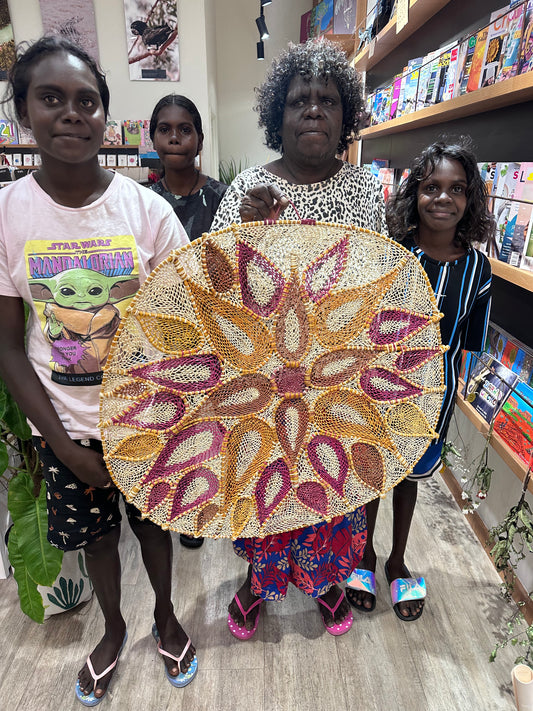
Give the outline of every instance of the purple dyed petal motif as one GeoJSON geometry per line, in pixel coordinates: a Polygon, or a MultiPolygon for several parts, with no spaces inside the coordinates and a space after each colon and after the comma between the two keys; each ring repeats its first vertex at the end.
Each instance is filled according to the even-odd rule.
{"type": "Polygon", "coordinates": [[[220,382],[222,370],[220,362],[217,356],[213,354],[198,354],[174,358],[167,358],[163,360],[134,368],[130,370],[131,375],[173,390],[183,393],[199,392],[210,389],[220,382]]]}
{"type": "Polygon", "coordinates": [[[218,455],[221,449],[226,430],[219,422],[198,422],[180,431],[169,440],[161,452],[151,469],[140,484],[145,484],[155,479],[170,477],[188,468],[199,464],[218,455]]]}
{"type": "Polygon", "coordinates": [[[328,294],[337,283],[345,267],[347,256],[347,250],[348,238],[345,237],[315,260],[306,270],[303,277],[303,282],[308,295],[312,301],[317,302],[328,294]]]}
{"type": "Polygon", "coordinates": [[[165,431],[175,426],[182,418],[185,412],[185,405],[182,399],[174,393],[166,392],[156,392],[141,401],[128,410],[112,419],[113,424],[122,424],[141,429],[147,429],[159,431],[165,431]]]}
{"type": "Polygon", "coordinates": [[[207,502],[217,494],[219,489],[219,482],[213,471],[203,467],[190,471],[181,478],[178,483],[174,495],[172,507],[169,516],[169,521],[207,502]]]}
{"type": "Polygon", "coordinates": [[[330,486],[342,497],[344,493],[344,485],[348,474],[349,466],[348,459],[341,442],[335,438],[325,435],[316,435],[309,443],[307,449],[309,460],[313,468],[321,479],[330,486]]]}
{"type": "Polygon", "coordinates": [[[378,313],[372,320],[369,327],[369,336],[372,342],[379,345],[399,343],[421,330],[428,325],[429,321],[427,317],[399,309],[387,309],[378,313]]]}
{"type": "Polygon", "coordinates": [[[304,482],[296,489],[296,496],[303,505],[315,512],[323,516],[328,515],[329,507],[328,497],[325,489],[317,482],[304,482]]]}
{"type": "Polygon", "coordinates": [[[281,299],[285,285],[285,281],[281,272],[268,260],[262,254],[243,242],[238,242],[237,247],[238,271],[240,284],[242,303],[257,315],[267,317],[275,311],[281,299]]]}
{"type": "Polygon", "coordinates": [[[381,367],[375,367],[367,370],[362,373],[360,377],[360,388],[367,394],[371,400],[381,402],[394,402],[422,394],[423,389],[393,372],[381,367]]]}
{"type": "Polygon", "coordinates": [[[255,490],[255,496],[258,515],[261,525],[265,522],[279,505],[286,497],[291,489],[291,483],[289,470],[286,462],[282,459],[277,459],[266,467],[262,473],[257,483],[255,490]]]}

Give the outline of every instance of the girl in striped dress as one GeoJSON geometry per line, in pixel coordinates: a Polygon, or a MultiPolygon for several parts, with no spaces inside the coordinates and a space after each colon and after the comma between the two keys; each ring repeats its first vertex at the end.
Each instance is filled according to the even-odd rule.
{"type": "MultiPolygon", "coordinates": [[[[412,578],[404,560],[412,517],[416,502],[418,479],[429,477],[441,467],[441,452],[453,410],[458,384],[458,375],[463,350],[480,351],[484,345],[490,309],[491,270],[488,258],[472,246],[486,241],[495,231],[494,218],[488,209],[486,187],[479,173],[475,156],[465,140],[455,145],[437,142],[428,147],[414,160],[408,177],[387,204],[387,219],[389,234],[416,255],[426,272],[436,295],[438,307],[444,316],[440,323],[442,342],[450,347],[444,355],[445,390],[440,417],[436,429],[438,434],[412,472],[393,491],[393,538],[391,552],[385,566],[385,574],[391,589],[392,604],[397,615],[403,622],[418,619],[422,614],[425,595],[425,582],[423,578],[412,578]]],[[[374,610],[376,599],[375,576],[376,554],[373,545],[373,536],[379,505],[379,498],[366,505],[368,533],[367,543],[360,568],[355,569],[347,582],[346,596],[360,613],[374,610]]]]}

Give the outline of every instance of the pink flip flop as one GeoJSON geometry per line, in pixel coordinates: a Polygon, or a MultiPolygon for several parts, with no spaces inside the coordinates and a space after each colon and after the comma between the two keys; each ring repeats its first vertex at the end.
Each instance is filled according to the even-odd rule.
{"type": "MultiPolygon", "coordinates": [[[[351,629],[353,622],[353,615],[350,609],[348,616],[341,622],[334,624],[331,626],[327,626],[322,614],[321,617],[327,632],[334,636],[339,636],[345,633],[351,629]]],[[[323,600],[321,598],[317,598],[317,602],[323,605],[331,614],[334,619],[334,613],[335,613],[345,596],[342,590],[334,607],[332,608],[323,600]]]]}
{"type": "MultiPolygon", "coordinates": [[[[240,627],[229,613],[227,621],[230,632],[236,638],[244,641],[250,639],[255,633],[257,629],[260,613],[259,609],[254,626],[251,630],[246,629],[246,626],[240,627]]],[[[233,597],[244,619],[244,626],[246,623],[247,616],[253,608],[259,605],[264,601],[261,598],[252,603],[247,611],[244,610],[237,594],[233,597]]]]}

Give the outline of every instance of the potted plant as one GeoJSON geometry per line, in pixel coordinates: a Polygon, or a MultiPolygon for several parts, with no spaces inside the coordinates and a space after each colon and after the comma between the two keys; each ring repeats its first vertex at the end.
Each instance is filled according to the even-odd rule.
{"type": "Polygon", "coordinates": [[[82,555],[78,552],[74,552],[76,564],[82,575],[61,574],[64,553],[47,542],[47,529],[46,488],[43,483],[40,462],[31,442],[31,431],[24,416],[10,395],[4,383],[0,379],[0,476],[7,491],[7,504],[13,523],[7,534],[9,559],[18,588],[21,610],[36,622],[43,622],[46,615],[46,608],[67,609],[86,599],[90,589],[82,555]]]}

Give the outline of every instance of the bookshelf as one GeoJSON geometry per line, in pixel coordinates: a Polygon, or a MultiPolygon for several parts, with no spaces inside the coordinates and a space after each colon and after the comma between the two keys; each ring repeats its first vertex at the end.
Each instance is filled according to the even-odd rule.
{"type": "Polygon", "coordinates": [[[529,292],[533,292],[533,272],[512,266],[504,262],[491,258],[490,260],[493,275],[497,276],[506,281],[516,285],[529,292]]]}
{"type": "MultiPolygon", "coordinates": [[[[490,439],[490,443],[495,452],[498,454],[510,470],[522,481],[523,481],[528,468],[526,464],[510,449],[506,443],[498,433],[492,432],[490,439]]],[[[483,417],[458,393],[456,400],[456,404],[459,409],[482,435],[486,436],[489,430],[489,425],[483,417]]],[[[528,489],[533,495],[533,479],[529,483],[528,489]]],[[[462,392],[464,383],[461,381],[458,392],[462,392]]]]}
{"type": "Polygon", "coordinates": [[[394,50],[408,39],[412,34],[425,25],[427,21],[448,4],[451,0],[409,0],[409,22],[398,34],[396,30],[396,15],[392,16],[390,20],[375,39],[374,47],[367,45],[354,57],[353,66],[359,71],[369,71],[394,50]]]}
{"type": "Polygon", "coordinates": [[[365,129],[361,131],[361,140],[402,132],[432,125],[456,120],[533,100],[533,72],[529,72],[449,100],[365,129]]]}

